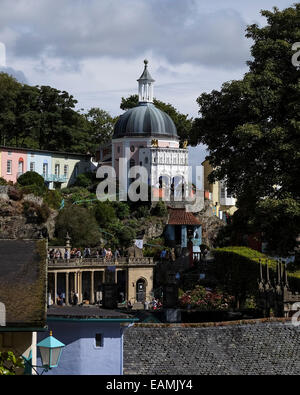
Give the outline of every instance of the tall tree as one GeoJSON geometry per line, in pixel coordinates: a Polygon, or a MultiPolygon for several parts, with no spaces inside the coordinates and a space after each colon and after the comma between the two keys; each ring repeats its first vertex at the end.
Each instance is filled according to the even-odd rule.
{"type": "MultiPolygon", "coordinates": [[[[153,104],[162,111],[166,112],[172,119],[175,124],[179,136],[181,141],[189,140],[190,133],[192,126],[192,118],[188,118],[188,114],[183,114],[178,111],[175,107],[170,104],[167,104],[154,98],[153,104]]],[[[122,97],[120,108],[124,110],[127,110],[134,107],[138,105],[138,95],[131,95],[126,98],[122,97]]]]}
{"type": "Polygon", "coordinates": [[[300,83],[299,69],[292,64],[293,43],[300,41],[300,3],[281,11],[276,8],[271,11],[262,11],[261,14],[267,18],[267,25],[261,28],[255,24],[248,26],[246,36],[254,41],[251,51],[253,59],[248,62],[249,70],[242,80],[224,83],[221,90],[203,94],[197,99],[200,109],[199,113],[201,117],[195,119],[190,138],[194,144],[200,143],[207,144],[209,151],[208,159],[215,170],[210,177],[211,181],[225,179],[229,190],[237,197],[240,209],[235,216],[240,224],[242,211],[245,226],[256,224],[257,230],[265,231],[265,235],[271,249],[285,253],[290,250],[300,229],[300,183],[299,179],[300,157],[300,83]],[[288,235],[289,243],[278,246],[278,240],[266,224],[276,214],[277,234],[288,235]],[[291,213],[296,226],[287,228],[284,224],[287,212],[291,213]],[[280,211],[278,207],[285,208],[280,211]],[[258,216],[263,212],[264,216],[258,216]]]}
{"type": "Polygon", "coordinates": [[[90,136],[91,148],[93,151],[101,145],[110,141],[113,134],[114,126],[117,118],[113,118],[107,111],[99,108],[91,108],[85,116],[89,124],[90,131],[89,136],[90,136]]]}

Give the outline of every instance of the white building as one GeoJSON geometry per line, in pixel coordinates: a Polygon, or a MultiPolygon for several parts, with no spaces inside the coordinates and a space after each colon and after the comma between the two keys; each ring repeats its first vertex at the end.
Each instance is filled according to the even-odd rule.
{"type": "MultiPolygon", "coordinates": [[[[183,190],[183,186],[187,186],[188,182],[188,150],[185,148],[179,148],[179,140],[174,122],[169,115],[157,108],[153,103],[153,85],[154,81],[148,70],[148,61],[144,60],[145,66],[142,74],[138,80],[139,105],[125,112],[116,123],[112,140],[112,165],[116,172],[118,178],[124,177],[128,178],[129,169],[135,166],[142,166],[146,168],[148,172],[148,184],[155,188],[158,195],[162,196],[159,188],[165,186],[170,196],[174,195],[176,201],[176,194],[181,196],[183,190]],[[122,158],[126,158],[126,165],[119,168],[120,162],[122,158]]],[[[187,193],[187,187],[185,193],[187,193]]]]}

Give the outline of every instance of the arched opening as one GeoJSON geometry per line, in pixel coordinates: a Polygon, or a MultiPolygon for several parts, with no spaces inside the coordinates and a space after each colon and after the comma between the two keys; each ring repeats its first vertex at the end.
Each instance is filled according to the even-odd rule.
{"type": "Polygon", "coordinates": [[[18,163],[18,177],[24,173],[24,162],[23,158],[19,158],[18,163]]]}
{"type": "Polygon", "coordinates": [[[182,175],[178,175],[172,178],[171,191],[171,200],[179,201],[183,200],[184,194],[184,189],[185,187],[184,182],[184,178],[182,175]]]}
{"type": "Polygon", "coordinates": [[[142,278],[140,278],[136,283],[136,301],[141,303],[145,302],[146,298],[146,280],[142,278]]]}

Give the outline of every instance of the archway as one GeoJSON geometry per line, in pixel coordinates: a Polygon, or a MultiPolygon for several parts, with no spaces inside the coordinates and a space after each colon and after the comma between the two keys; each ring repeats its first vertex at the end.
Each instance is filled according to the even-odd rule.
{"type": "Polygon", "coordinates": [[[146,290],[147,284],[145,279],[141,278],[136,282],[136,301],[141,303],[145,302],[146,298],[146,290]]]}

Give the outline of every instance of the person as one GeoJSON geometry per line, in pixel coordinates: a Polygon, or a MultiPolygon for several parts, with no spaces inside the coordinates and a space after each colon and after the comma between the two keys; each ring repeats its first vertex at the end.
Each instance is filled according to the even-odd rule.
{"type": "Polygon", "coordinates": [[[157,309],[157,301],[154,297],[152,300],[152,309],[155,310],[157,309]]]}
{"type": "Polygon", "coordinates": [[[174,262],[175,262],[176,258],[175,253],[175,251],[173,247],[171,250],[171,261],[174,262]]]}
{"type": "Polygon", "coordinates": [[[112,253],[111,248],[108,248],[108,250],[106,254],[106,257],[109,261],[112,257],[112,253]]]}
{"type": "Polygon", "coordinates": [[[81,258],[81,252],[79,248],[76,253],[76,257],[79,258],[81,258]]]}
{"type": "Polygon", "coordinates": [[[161,260],[165,261],[164,260],[166,259],[166,255],[167,253],[166,249],[163,249],[161,252],[160,256],[161,260]]]}
{"type": "Polygon", "coordinates": [[[79,300],[78,295],[76,292],[75,293],[74,291],[73,298],[73,305],[77,305],[78,303],[78,298],[79,300]]]}
{"type": "Polygon", "coordinates": [[[106,258],[107,250],[106,252],[105,246],[102,251],[102,258],[106,258]]]}
{"type": "Polygon", "coordinates": [[[127,307],[130,311],[132,309],[132,305],[129,299],[127,303],[127,307]]]}
{"type": "Polygon", "coordinates": [[[119,257],[120,259],[120,254],[117,248],[114,253],[114,258],[116,261],[119,257]]]}

